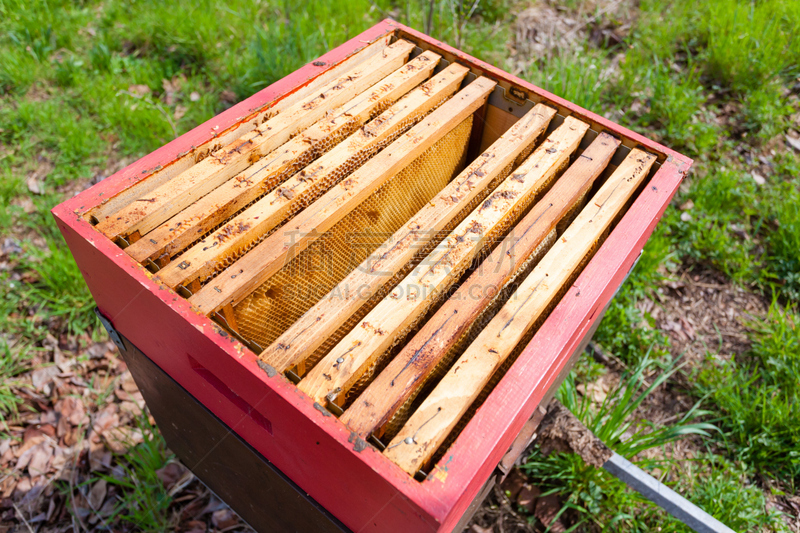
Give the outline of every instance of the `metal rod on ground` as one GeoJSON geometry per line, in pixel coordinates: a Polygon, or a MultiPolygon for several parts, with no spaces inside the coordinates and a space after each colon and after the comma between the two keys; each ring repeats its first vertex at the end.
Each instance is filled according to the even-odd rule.
{"type": "Polygon", "coordinates": [[[564,406],[554,399],[548,407],[548,412],[539,430],[540,445],[548,441],[560,441],[577,454],[588,464],[603,468],[610,473],[698,533],[734,533],[731,529],[665,485],[610,449],[564,406]]]}
{"type": "Polygon", "coordinates": [[[731,529],[701,509],[618,454],[614,453],[612,457],[603,465],[604,469],[622,481],[648,499],[675,517],[698,533],[734,533],[731,529]]]}

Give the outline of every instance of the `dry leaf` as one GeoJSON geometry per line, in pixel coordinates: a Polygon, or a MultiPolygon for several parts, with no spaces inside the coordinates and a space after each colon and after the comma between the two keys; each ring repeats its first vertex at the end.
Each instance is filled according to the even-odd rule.
{"type": "Polygon", "coordinates": [[[1,247],[0,248],[0,252],[4,255],[17,254],[22,253],[23,250],[16,239],[9,237],[5,238],[1,247]]]}
{"type": "Polygon", "coordinates": [[[179,90],[183,80],[181,77],[176,76],[172,80],[162,79],[162,87],[164,90],[164,100],[166,104],[170,106],[175,104],[176,100],[176,95],[179,90]]]}
{"type": "Polygon", "coordinates": [[[74,453],[74,450],[70,447],[56,446],[54,450],[53,458],[51,462],[51,468],[56,471],[60,470],[71,460],[74,453]]]}
{"type": "Polygon", "coordinates": [[[120,411],[128,414],[132,417],[135,418],[141,415],[143,411],[141,407],[135,402],[126,400],[120,403],[120,411]]]}
{"type": "Polygon", "coordinates": [[[121,385],[122,389],[127,392],[131,393],[138,392],[138,388],[135,383],[132,376],[128,370],[120,377],[121,385]]]}
{"type": "Polygon", "coordinates": [[[171,489],[183,476],[186,471],[186,467],[178,462],[170,462],[156,472],[157,477],[161,480],[167,490],[171,489]]]}
{"type": "Polygon", "coordinates": [[[110,451],[106,450],[105,445],[101,442],[94,442],[90,440],[89,443],[89,462],[91,471],[95,471],[105,469],[111,464],[112,455],[110,451]]]}
{"type": "Polygon", "coordinates": [[[184,524],[185,529],[185,533],[206,533],[206,526],[205,522],[198,520],[193,520],[184,524]]]}
{"type": "Polygon", "coordinates": [[[503,481],[501,485],[502,489],[512,501],[515,499],[523,487],[527,479],[518,469],[514,468],[503,481]]]}
{"type": "Polygon", "coordinates": [[[517,503],[522,507],[526,509],[531,513],[534,513],[538,499],[542,493],[538,487],[529,485],[525,485],[520,492],[517,499],[517,503]]]}
{"type": "Polygon", "coordinates": [[[49,390],[45,391],[45,386],[50,384],[53,380],[61,371],[55,366],[48,366],[39,368],[33,371],[31,375],[32,383],[33,386],[36,391],[43,392],[47,395],[49,395],[49,390]]]}
{"type": "Polygon", "coordinates": [[[556,519],[561,506],[557,495],[553,494],[538,499],[535,510],[535,516],[544,525],[549,527],[551,532],[556,533],[564,533],[566,529],[560,520],[556,519]]]}
{"type": "Polygon", "coordinates": [[[107,445],[113,453],[122,454],[126,452],[131,448],[143,442],[143,436],[141,430],[127,426],[122,426],[106,431],[103,435],[107,445]]]}
{"type": "Polygon", "coordinates": [[[174,112],[173,117],[175,120],[179,120],[185,115],[188,110],[189,109],[185,106],[181,105],[177,105],[174,112]]]}
{"type": "Polygon", "coordinates": [[[137,98],[141,98],[149,94],[150,94],[151,90],[149,86],[142,84],[133,85],[129,86],[128,91],[131,95],[137,98]]]}
{"type": "Polygon", "coordinates": [[[211,521],[215,528],[222,530],[235,526],[239,523],[238,519],[231,510],[226,508],[213,512],[211,521]]]}
{"type": "Polygon", "coordinates": [[[800,139],[798,139],[788,136],[790,135],[785,135],[786,142],[793,148],[798,151],[800,151],[800,139]]]}
{"type": "Polygon", "coordinates": [[[42,442],[29,450],[30,456],[30,460],[27,466],[29,474],[33,478],[45,474],[49,471],[50,461],[53,456],[53,446],[48,442],[42,442]]]}
{"type": "Polygon", "coordinates": [[[88,502],[91,508],[96,511],[101,508],[107,494],[107,484],[106,480],[102,479],[94,483],[88,495],[88,502]]]}
{"type": "Polygon", "coordinates": [[[118,411],[118,406],[115,404],[110,404],[103,409],[95,414],[92,426],[93,432],[99,436],[101,436],[106,432],[118,426],[120,422],[118,411]]]}
{"type": "Polygon", "coordinates": [[[55,411],[57,412],[72,425],[77,426],[84,424],[88,421],[86,415],[85,408],[83,402],[80,398],[70,396],[62,399],[55,406],[55,411]]]}
{"type": "Polygon", "coordinates": [[[29,176],[26,180],[26,184],[28,189],[31,193],[39,195],[44,194],[44,188],[43,183],[34,176],[29,176]]]}
{"type": "Polygon", "coordinates": [[[220,95],[220,101],[230,104],[235,104],[237,100],[236,95],[233,91],[229,90],[223,90],[220,95]]]}
{"type": "Polygon", "coordinates": [[[761,185],[765,185],[766,183],[766,179],[755,171],[753,171],[752,173],[751,171],[751,175],[756,184],[761,185]]]}

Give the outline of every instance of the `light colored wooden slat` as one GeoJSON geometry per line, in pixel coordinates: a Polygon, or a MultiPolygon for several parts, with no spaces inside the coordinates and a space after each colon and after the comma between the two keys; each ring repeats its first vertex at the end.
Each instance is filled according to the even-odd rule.
{"type": "Polygon", "coordinates": [[[382,52],[388,46],[392,36],[386,35],[330,68],[287,96],[278,96],[277,100],[263,105],[260,111],[251,116],[247,121],[238,123],[219,133],[207,141],[195,147],[190,153],[182,154],[173,162],[87,212],[86,216],[101,221],[119,211],[136,199],[144,197],[157,188],[194,165],[209,155],[253,130],[261,123],[275,116],[299,101],[318,91],[333,80],[338,78],[364,61],[382,52]]]}
{"type": "Polygon", "coordinates": [[[165,254],[170,258],[195,241],[234,213],[277,185],[308,164],[331,149],[342,139],[364,125],[376,111],[383,110],[429,77],[441,57],[428,50],[350,101],[336,109],[235,178],[227,181],[124,250],[139,263],[149,259],[155,260],[165,254]]]}
{"type": "Polygon", "coordinates": [[[509,132],[479,156],[431,201],[348,276],[330,293],[307,312],[269,347],[260,356],[261,360],[281,372],[302,362],[311,354],[344,322],[357,312],[367,299],[394,276],[422,248],[509,165],[544,131],[555,114],[554,109],[541,104],[519,119],[509,132]]]}
{"type": "Polygon", "coordinates": [[[189,299],[198,311],[208,315],[228,303],[236,304],[303,250],[320,235],[329,229],[379,187],[484,104],[496,83],[482,76],[464,88],[357,170],[300,213],[280,231],[274,233],[224,271],[214,278],[189,299]]]}
{"type": "Polygon", "coordinates": [[[343,403],[345,394],[382,354],[420,318],[432,302],[456,280],[486,244],[510,224],[516,214],[549,182],[577,148],[583,136],[588,129],[588,125],[569,116],[563,125],[553,132],[519,168],[493,191],[481,205],[468,216],[386,297],[306,375],[297,386],[317,402],[324,402],[329,393],[335,395],[337,404],[343,403]]]}
{"type": "Polygon", "coordinates": [[[292,135],[301,131],[324,116],[327,112],[343,104],[401,66],[414,48],[413,44],[401,40],[386,48],[379,57],[370,59],[324,87],[321,93],[312,95],[296,103],[281,113],[174,178],[99,223],[96,228],[110,239],[137,233],[145,234],[212,190],[245,169],[288,140],[292,135]]]}
{"type": "Polygon", "coordinates": [[[496,316],[477,337],[386,448],[385,455],[410,474],[416,473],[430,459],[482,390],[498,367],[512,352],[523,337],[581,265],[586,255],[609,227],[647,174],[657,157],[634,148],[542,260],[522,283],[496,316]]]}
{"type": "Polygon", "coordinates": [[[601,133],[545,195],[516,226],[435,314],[403,348],[347,410],[340,419],[353,431],[365,438],[390,420],[395,413],[424,383],[425,378],[471,327],[496,295],[517,272],[571,208],[589,189],[608,164],[621,141],[606,133],[601,133]]]}
{"type": "Polygon", "coordinates": [[[355,167],[361,164],[380,148],[388,143],[437,105],[457,91],[468,72],[467,68],[454,63],[422,85],[312,164],[286,181],[274,191],[265,196],[214,232],[200,241],[182,255],[179,261],[169,265],[158,273],[158,278],[171,287],[208,277],[217,269],[221,261],[225,261],[310,203],[343,178],[355,167]]]}

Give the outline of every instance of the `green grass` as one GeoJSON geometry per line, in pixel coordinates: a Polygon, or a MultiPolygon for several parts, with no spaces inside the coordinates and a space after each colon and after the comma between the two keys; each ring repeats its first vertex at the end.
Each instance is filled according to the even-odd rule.
{"type": "Polygon", "coordinates": [[[602,113],[603,86],[607,82],[608,74],[604,71],[608,67],[605,53],[586,46],[572,53],[557,55],[551,58],[542,58],[525,66],[521,74],[523,78],[557,95],[594,112],[602,113]]]}
{"type": "MultiPolygon", "coordinates": [[[[116,486],[121,492],[113,512],[106,522],[114,523],[118,520],[132,526],[139,531],[168,531],[174,529],[178,518],[170,509],[173,499],[156,472],[174,459],[174,455],[169,451],[163,438],[154,425],[149,423],[146,412],[137,419],[137,426],[142,432],[145,440],[131,449],[122,457],[114,473],[100,476],[111,486],[116,486]]],[[[94,483],[97,479],[91,479],[86,483],[94,483]]]]}
{"type": "MultiPolygon", "coordinates": [[[[572,517],[575,530],[591,527],[616,531],[649,531],[658,526],[659,531],[680,532],[691,531],[681,523],[603,470],[585,464],[579,456],[571,453],[559,452],[545,456],[537,446],[521,467],[545,494],[559,494],[563,503],[562,512],[572,517]]],[[[631,459],[643,451],[659,448],[688,434],[707,436],[716,432],[716,427],[708,423],[693,421],[707,413],[694,408],[672,425],[657,427],[646,423],[637,423],[633,415],[636,408],[675,371],[674,366],[658,373],[656,365],[645,356],[633,370],[621,378],[620,383],[598,407],[577,393],[574,372],[569,376],[559,390],[558,397],[590,430],[619,454],[631,459]],[[651,382],[645,386],[645,377],[651,382]]],[[[762,491],[752,484],[753,472],[748,470],[745,463],[735,463],[708,453],[684,463],[685,472],[680,472],[678,463],[671,458],[665,448],[665,458],[661,460],[646,459],[637,461],[639,466],[654,473],[693,502],[734,529],[740,531],[751,531],[766,527],[776,531],[788,531],[776,512],[765,513],[766,500],[762,491]]]]}
{"type": "Polygon", "coordinates": [[[656,365],[646,354],[632,370],[623,375],[618,386],[610,392],[599,406],[593,405],[589,397],[578,394],[573,373],[567,377],[558,392],[557,396],[560,402],[581,420],[592,433],[613,450],[627,458],[632,458],[643,451],[659,447],[689,434],[707,436],[717,427],[705,422],[690,422],[696,418],[704,416],[707,412],[699,410],[697,405],[684,414],[678,421],[671,425],[658,427],[646,421],[637,421],[634,415],[646,398],[669,379],[678,368],[670,364],[666,369],[651,377],[656,365]]]}
{"type": "Polygon", "coordinates": [[[744,360],[722,361],[710,361],[698,374],[698,388],[701,393],[707,395],[721,414],[719,423],[724,432],[724,442],[731,455],[757,467],[763,474],[772,476],[794,488],[800,483],[800,412],[797,408],[800,403],[800,316],[791,309],[784,309],[774,302],[767,316],[750,324],[754,331],[752,351],[744,360]]]}
{"type": "Polygon", "coordinates": [[[19,385],[16,377],[30,369],[28,363],[32,356],[33,352],[29,345],[21,343],[12,346],[7,339],[0,336],[0,421],[2,425],[0,431],[6,431],[5,423],[9,416],[15,413],[22,400],[15,391],[15,387],[19,385]]]}

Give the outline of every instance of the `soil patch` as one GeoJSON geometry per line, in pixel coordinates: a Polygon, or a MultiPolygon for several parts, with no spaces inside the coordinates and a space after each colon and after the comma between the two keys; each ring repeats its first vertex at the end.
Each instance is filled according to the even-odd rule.
{"type": "Polygon", "coordinates": [[[670,350],[674,357],[681,357],[692,365],[701,364],[709,353],[725,358],[746,353],[750,347],[747,332],[747,323],[757,317],[763,316],[769,308],[769,302],[764,296],[750,292],[734,285],[721,274],[708,268],[698,268],[684,270],[675,281],[667,282],[663,287],[658,303],[645,299],[638,303],[640,310],[647,312],[655,319],[657,327],[668,334],[671,346],[670,350]]]}

